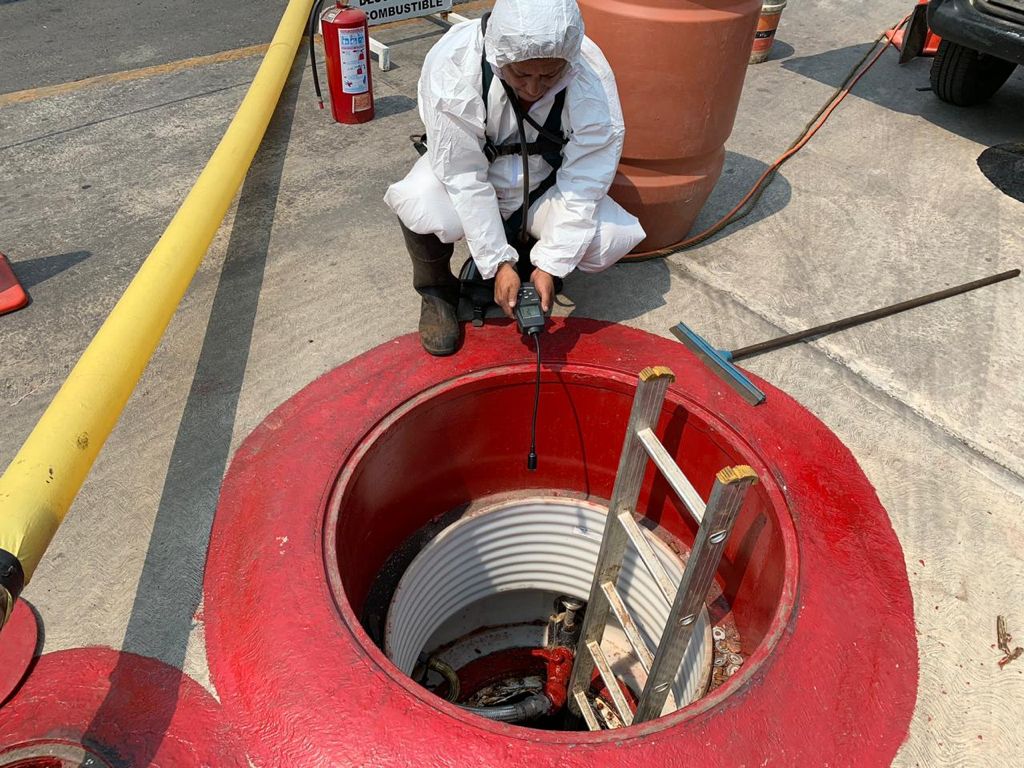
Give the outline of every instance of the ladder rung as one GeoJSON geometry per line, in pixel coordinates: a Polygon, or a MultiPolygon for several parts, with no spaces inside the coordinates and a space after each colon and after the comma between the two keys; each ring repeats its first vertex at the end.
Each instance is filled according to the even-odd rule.
{"type": "Polygon", "coordinates": [[[650,458],[657,466],[666,480],[690,512],[698,524],[703,520],[706,507],[701,497],[669,454],[651,428],[645,428],[637,432],[637,436],[650,458]]]}
{"type": "Polygon", "coordinates": [[[653,657],[646,643],[640,634],[635,622],[626,607],[614,584],[609,580],[600,585],[610,605],[645,672],[649,673],[653,662],[653,657]]]}
{"type": "Polygon", "coordinates": [[[588,729],[592,731],[601,730],[601,726],[592,707],[583,690],[577,690],[574,695],[575,700],[584,719],[587,725],[588,729]]]}
{"type": "Polygon", "coordinates": [[[665,599],[670,605],[674,602],[678,586],[673,584],[657,556],[630,512],[626,511],[618,516],[619,521],[636,551],[654,578],[665,599]]]}
{"type": "Polygon", "coordinates": [[[592,641],[587,643],[587,647],[602,679],[612,699],[615,709],[625,725],[629,727],[632,723],[633,716],[628,704],[608,661],[603,651],[598,643],[592,641]]]}

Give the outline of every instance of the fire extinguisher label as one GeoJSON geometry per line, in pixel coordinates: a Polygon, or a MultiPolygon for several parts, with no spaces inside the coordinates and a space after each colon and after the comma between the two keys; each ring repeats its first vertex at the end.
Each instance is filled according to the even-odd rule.
{"type": "Polygon", "coordinates": [[[338,33],[342,76],[342,89],[345,94],[360,94],[368,92],[368,58],[366,46],[366,36],[364,28],[357,29],[339,29],[338,33]]]}

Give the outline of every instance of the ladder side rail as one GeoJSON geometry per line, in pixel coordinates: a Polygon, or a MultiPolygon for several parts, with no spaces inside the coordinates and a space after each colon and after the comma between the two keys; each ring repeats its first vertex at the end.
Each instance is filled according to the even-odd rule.
{"type": "Polygon", "coordinates": [[[707,507],[707,512],[700,527],[660,641],[648,679],[640,698],[634,718],[635,724],[659,717],[692,637],[694,627],[715,575],[727,540],[749,487],[758,480],[755,472],[747,465],[722,469],[717,475],[707,507]]]}
{"type": "Polygon", "coordinates": [[[601,644],[611,608],[601,587],[604,582],[616,583],[621,569],[628,538],[617,518],[621,513],[635,509],[646,468],[647,456],[636,436],[639,431],[657,423],[668,386],[674,379],[670,369],[658,366],[641,371],[630,415],[595,570],[569,685],[569,705],[574,714],[580,715],[575,697],[576,691],[589,689],[594,669],[594,661],[587,649],[590,643],[601,644]]]}

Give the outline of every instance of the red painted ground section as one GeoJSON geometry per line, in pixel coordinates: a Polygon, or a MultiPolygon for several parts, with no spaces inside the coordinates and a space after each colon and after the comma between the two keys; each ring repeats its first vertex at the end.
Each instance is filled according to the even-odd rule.
{"type": "Polygon", "coordinates": [[[4,754],[34,742],[55,741],[83,745],[116,766],[179,768],[205,766],[209,768],[246,767],[248,763],[232,728],[227,724],[216,701],[200,685],[173,668],[155,660],[99,647],[90,647],[42,655],[25,684],[0,711],[0,764],[4,764],[4,754]]]}
{"type": "MultiPolygon", "coordinates": [[[[767,382],[768,404],[751,409],[714,377],[680,344],[643,333],[590,321],[556,321],[544,340],[547,368],[539,428],[540,471],[531,476],[524,468],[533,353],[508,326],[469,331],[464,349],[452,359],[430,359],[412,335],[387,343],[321,378],[276,410],[240,447],[225,482],[213,532],[205,585],[206,637],[210,667],[227,714],[246,732],[249,748],[261,766],[592,766],[888,765],[905,736],[916,698],[917,654],[911,597],[902,553],[885,512],[851,454],[817,419],[767,382]],[[555,487],[607,496],[623,431],[631,381],[643,366],[668,364],[678,376],[671,392],[674,412],[663,420],[664,440],[684,460],[687,446],[703,447],[691,464],[714,471],[735,455],[748,459],[763,480],[730,541],[722,582],[750,657],[739,674],[696,705],[636,729],[595,734],[543,732],[481,721],[427,694],[397,672],[364,635],[347,600],[333,598],[325,564],[336,555],[345,592],[358,610],[385,544],[402,539],[415,517],[458,498],[528,487],[555,487]],[[325,536],[331,490],[343,469],[339,537],[325,536]],[[364,437],[379,425],[377,442],[346,465],[364,437]],[[470,454],[480,445],[492,452],[473,465],[470,454]],[[404,417],[394,423],[386,417],[404,402],[404,417]],[[474,417],[446,431],[459,411],[474,417]]],[[[660,524],[685,538],[693,537],[662,487],[648,479],[641,501],[660,524]]]]}
{"type": "Polygon", "coordinates": [[[24,678],[35,653],[38,640],[38,625],[36,617],[30,606],[24,600],[18,599],[16,603],[10,619],[0,632],[0,706],[11,695],[24,678]]]}

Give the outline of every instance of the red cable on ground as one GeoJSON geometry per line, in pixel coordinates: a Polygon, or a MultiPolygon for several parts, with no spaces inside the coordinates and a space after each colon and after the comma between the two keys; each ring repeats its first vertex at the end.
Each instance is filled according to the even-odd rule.
{"type": "Polygon", "coordinates": [[[880,34],[866,54],[854,67],[843,83],[809,123],[799,138],[765,170],[747,194],[728,213],[712,226],[695,236],[685,239],[674,245],[635,257],[627,257],[620,263],[638,263],[668,256],[695,246],[716,234],[724,228],[747,215],[782,165],[803,148],[824,124],[832,113],[851,91],[854,85],[872,68],[892,42],[891,34],[902,27],[910,17],[910,13],[896,25],[880,34]],[[882,40],[886,41],[866,66],[861,67],[882,40]],[[742,214],[736,215],[752,201],[749,209],[742,214]]]}

